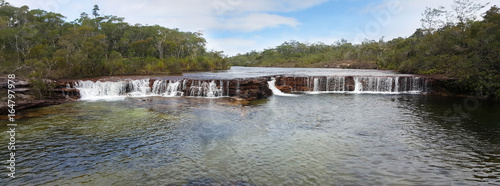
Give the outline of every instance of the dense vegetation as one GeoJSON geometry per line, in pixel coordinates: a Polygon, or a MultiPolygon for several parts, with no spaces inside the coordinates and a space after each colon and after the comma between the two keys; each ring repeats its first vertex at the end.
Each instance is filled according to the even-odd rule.
{"type": "Polygon", "coordinates": [[[159,26],[128,25],[123,18],[112,16],[99,16],[99,6],[95,6],[90,17],[87,13],[82,13],[79,19],[69,22],[64,21],[65,17],[60,14],[37,9],[31,11],[27,6],[15,7],[2,0],[0,4],[0,55],[1,73],[14,73],[19,76],[31,77],[33,79],[45,79],[76,78],[109,75],[154,74],[178,73],[185,71],[227,69],[226,61],[220,52],[207,51],[205,47],[206,42],[201,32],[184,32],[159,26]]]}
{"type": "Polygon", "coordinates": [[[494,6],[485,13],[482,21],[475,21],[467,20],[459,22],[456,24],[447,24],[440,28],[436,29],[430,28],[417,30],[411,37],[405,39],[400,38],[387,42],[385,46],[389,48],[388,52],[378,59],[379,68],[391,69],[395,69],[405,73],[412,73],[430,75],[441,74],[458,80],[453,86],[459,91],[464,93],[487,97],[495,97],[500,98],[500,9],[494,6]]]}
{"type": "Polygon", "coordinates": [[[79,19],[69,22],[64,21],[65,17],[60,14],[36,9],[31,11],[27,6],[15,7],[4,1],[0,1],[0,73],[7,74],[13,73],[30,79],[39,96],[49,88],[43,79],[77,78],[112,75],[155,74],[179,73],[188,71],[226,69],[228,65],[253,66],[325,67],[360,68],[373,68],[397,70],[404,73],[431,75],[438,75],[455,79],[449,86],[457,92],[477,95],[492,98],[500,98],[500,8],[493,6],[482,15],[483,19],[477,22],[474,15],[486,6],[470,0],[456,0],[449,11],[443,7],[435,8],[427,8],[423,15],[421,28],[408,38],[398,38],[388,41],[366,40],[360,44],[353,44],[344,39],[333,44],[315,43],[302,43],[295,41],[285,42],[279,46],[258,52],[253,51],[228,58],[223,57],[222,52],[205,50],[206,42],[201,32],[184,32],[159,26],[128,25],[121,17],[99,15],[99,7],[95,5],[91,16],[83,12],[79,19]]]}
{"type": "Polygon", "coordinates": [[[500,98],[500,8],[493,6],[483,14],[483,20],[476,22],[474,14],[486,5],[475,4],[472,0],[455,0],[451,11],[446,11],[443,7],[435,8],[428,8],[423,14],[422,24],[423,28],[419,29],[411,36],[407,38],[398,38],[385,42],[381,39],[380,41],[366,40],[360,44],[351,44],[344,39],[331,45],[327,45],[322,43],[306,44],[295,41],[286,42],[279,46],[259,52],[254,51],[244,54],[239,54],[228,59],[233,65],[252,66],[284,66],[307,67],[326,67],[337,66],[349,68],[363,68],[370,67],[395,70],[405,73],[410,73],[428,75],[436,75],[456,79],[446,86],[456,92],[492,98],[500,98]],[[441,19],[446,16],[446,20],[441,19]]]}
{"type": "Polygon", "coordinates": [[[228,59],[231,64],[241,66],[274,66],[297,67],[348,67],[347,64],[351,68],[376,68],[376,59],[381,55],[382,51],[380,47],[383,41],[366,41],[358,45],[354,45],[343,39],[331,45],[320,43],[307,44],[292,40],[274,48],[266,49],[261,52],[254,51],[244,54],[239,54],[228,59]]]}

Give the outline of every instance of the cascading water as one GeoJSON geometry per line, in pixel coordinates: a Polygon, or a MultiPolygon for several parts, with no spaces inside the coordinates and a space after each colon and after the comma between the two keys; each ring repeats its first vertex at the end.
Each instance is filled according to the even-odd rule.
{"type": "Polygon", "coordinates": [[[408,93],[419,93],[426,92],[427,88],[426,79],[421,77],[413,76],[397,76],[393,77],[354,77],[355,87],[354,92],[365,93],[383,93],[387,94],[408,93]]]}
{"type": "Polygon", "coordinates": [[[149,86],[149,79],[143,79],[141,80],[131,80],[127,82],[128,85],[127,90],[128,96],[135,97],[141,97],[147,95],[151,92],[151,88],[149,86]]]}
{"type": "Polygon", "coordinates": [[[269,90],[270,88],[273,93],[273,95],[282,96],[286,96],[295,97],[299,95],[292,94],[288,94],[284,93],[277,88],[275,84],[276,80],[273,76],[271,79],[271,81],[268,81],[268,84],[269,90]]]}
{"type": "Polygon", "coordinates": [[[183,96],[183,92],[181,90],[182,88],[180,87],[181,83],[181,81],[170,81],[167,86],[166,91],[164,92],[162,96],[171,97],[179,96],[183,96]]]}
{"type": "MultiPolygon", "coordinates": [[[[168,80],[170,81],[164,80],[156,80],[153,84],[153,89],[152,91],[153,95],[159,96],[170,97],[183,96],[182,88],[181,85],[181,80],[168,80]]],[[[183,86],[184,84],[184,83],[182,84],[183,86]]]]}
{"type": "MultiPolygon", "coordinates": [[[[188,79],[174,80],[159,80],[141,79],[139,80],[125,80],[112,82],[92,81],[79,81],[74,83],[74,88],[78,89],[82,100],[113,99],[123,99],[127,97],[139,97],[152,96],[175,97],[183,96],[196,97],[216,98],[228,96],[239,96],[240,92],[240,86],[244,86],[245,91],[247,85],[240,85],[243,81],[238,79],[232,80],[192,80],[188,79]]],[[[287,95],[277,89],[275,83],[280,81],[281,85],[291,92],[322,93],[375,93],[379,94],[422,93],[428,90],[426,78],[415,76],[397,76],[333,76],[299,77],[286,77],[278,76],[267,83],[270,89],[277,95],[287,95]]]]}
{"type": "MultiPolygon", "coordinates": [[[[79,89],[81,100],[110,100],[123,99],[127,97],[141,97],[152,96],[175,97],[181,96],[202,97],[215,98],[227,96],[229,92],[228,86],[224,87],[224,82],[212,80],[213,81],[199,80],[155,80],[150,88],[150,79],[144,79],[140,80],[129,80],[113,82],[89,81],[81,81],[75,82],[74,88],[79,89]],[[226,91],[227,95],[223,95],[226,91]]],[[[229,80],[226,84],[229,85],[229,80]]]]}
{"type": "Polygon", "coordinates": [[[188,80],[186,79],[183,80],[183,85],[182,90],[186,90],[186,84],[188,80]]]}
{"type": "Polygon", "coordinates": [[[354,86],[355,84],[354,88],[354,92],[359,92],[363,91],[363,88],[362,83],[361,83],[359,78],[354,78],[354,86]]]}
{"type": "Polygon", "coordinates": [[[382,93],[387,94],[410,93],[421,93],[427,91],[427,86],[426,79],[421,77],[413,76],[397,76],[393,77],[354,77],[355,87],[353,92],[362,93],[382,93]]]}
{"type": "Polygon", "coordinates": [[[119,99],[123,98],[127,91],[128,82],[124,81],[112,82],[103,82],[99,81],[95,82],[89,81],[79,81],[74,83],[74,87],[79,90],[81,100],[86,100],[109,99],[119,99]]]}
{"type": "Polygon", "coordinates": [[[338,76],[334,77],[327,77],[326,93],[327,92],[344,92],[346,91],[345,87],[346,83],[345,77],[343,76],[338,76]]]}
{"type": "Polygon", "coordinates": [[[219,88],[216,83],[213,79],[212,81],[208,82],[209,81],[193,81],[187,92],[187,96],[196,97],[205,97],[212,98],[223,97],[224,95],[224,85],[221,80],[220,82],[219,80],[219,88]]]}
{"type": "Polygon", "coordinates": [[[320,79],[318,78],[314,78],[313,82],[314,80],[313,92],[319,92],[320,90],[320,79]]]}
{"type": "Polygon", "coordinates": [[[426,78],[415,76],[325,76],[321,77],[283,77],[280,86],[287,85],[291,85],[291,90],[299,90],[294,92],[317,93],[374,93],[381,94],[420,93],[425,92],[428,90],[426,78]],[[294,81],[292,82],[286,82],[288,81],[294,81]]]}
{"type": "Polygon", "coordinates": [[[240,90],[240,81],[237,81],[236,90],[236,94],[239,94],[240,90]]]}
{"type": "Polygon", "coordinates": [[[396,89],[394,89],[394,84],[398,84],[398,82],[395,82],[393,77],[354,77],[356,85],[355,86],[355,92],[376,93],[396,93],[400,92],[396,89]]]}
{"type": "Polygon", "coordinates": [[[226,88],[227,86],[227,91],[226,96],[229,96],[229,83],[230,83],[228,79],[227,81],[227,85],[226,88]]]}

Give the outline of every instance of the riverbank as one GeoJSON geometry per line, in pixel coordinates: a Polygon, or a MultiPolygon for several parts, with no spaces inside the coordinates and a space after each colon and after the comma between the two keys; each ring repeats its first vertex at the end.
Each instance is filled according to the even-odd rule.
{"type": "Polygon", "coordinates": [[[359,60],[343,60],[339,61],[326,61],[315,63],[301,63],[298,61],[294,61],[283,63],[277,64],[273,64],[253,65],[256,67],[274,67],[295,68],[331,68],[352,69],[377,69],[377,66],[376,61],[372,61],[366,60],[363,61],[359,60]]]}
{"type": "MultiPolygon", "coordinates": [[[[258,185],[278,185],[282,184],[327,185],[334,183],[343,183],[353,185],[385,184],[424,185],[441,184],[472,185],[497,183],[499,175],[494,171],[499,169],[500,106],[487,101],[420,95],[301,94],[295,97],[273,96],[253,102],[253,106],[232,105],[225,99],[149,97],[128,99],[117,101],[76,102],[29,110],[31,116],[18,120],[19,146],[16,152],[23,166],[16,167],[17,178],[13,180],[12,185],[132,185],[143,182],[147,185],[158,185],[167,184],[184,185],[192,183],[217,184],[237,185],[243,182],[258,185]]],[[[0,127],[5,132],[7,121],[1,120],[0,127]]],[[[0,152],[4,158],[9,156],[5,150],[0,152]]],[[[2,141],[9,140],[5,134],[2,141]]]]}
{"type": "Polygon", "coordinates": [[[8,89],[8,79],[5,77],[0,77],[0,111],[1,117],[5,117],[8,112],[8,106],[7,91],[9,90],[14,91],[10,93],[15,97],[10,100],[15,102],[14,108],[17,113],[21,112],[27,109],[61,104],[71,102],[76,100],[79,98],[76,96],[65,95],[61,92],[66,88],[60,84],[55,86],[51,91],[50,94],[41,99],[37,99],[27,79],[15,78],[13,81],[14,89],[8,89]]]}
{"type": "MultiPolygon", "coordinates": [[[[133,97],[150,96],[177,97],[181,96],[218,98],[225,97],[234,102],[244,102],[268,97],[273,94],[269,87],[268,82],[274,80],[276,88],[285,93],[366,93],[389,94],[418,94],[465,97],[470,95],[461,94],[451,85],[457,80],[441,76],[422,76],[407,74],[400,74],[393,71],[375,70],[334,69],[330,68],[273,68],[251,67],[234,67],[230,70],[217,72],[205,72],[187,73],[175,76],[163,76],[159,75],[147,76],[108,76],[82,79],[60,80],[47,80],[53,86],[43,99],[36,99],[35,93],[27,80],[15,79],[15,91],[16,110],[21,111],[27,109],[71,102],[80,99],[102,99],[106,97],[123,97],[128,95],[133,97]]],[[[7,83],[7,78],[0,78],[0,92],[2,92],[2,101],[0,105],[0,113],[4,115],[8,113],[6,97],[7,83]]]]}

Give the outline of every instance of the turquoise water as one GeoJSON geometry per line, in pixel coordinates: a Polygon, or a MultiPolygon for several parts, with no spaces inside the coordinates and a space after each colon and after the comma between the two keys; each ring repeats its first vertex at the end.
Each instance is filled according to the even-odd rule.
{"type": "MultiPolygon", "coordinates": [[[[18,120],[17,179],[10,179],[2,176],[2,183],[10,182],[14,185],[127,185],[200,184],[311,185],[352,184],[370,185],[375,184],[418,185],[461,184],[469,185],[488,184],[500,184],[500,108],[498,104],[479,100],[415,95],[318,94],[295,97],[285,97],[273,96],[268,99],[256,101],[244,106],[232,103],[225,99],[181,98],[150,97],[146,98],[129,98],[119,101],[77,102],[30,110],[31,117],[18,120]]],[[[0,157],[8,158],[6,149],[2,149],[0,157]]],[[[1,121],[0,130],[5,131],[6,122],[1,121]]],[[[0,139],[7,142],[7,135],[2,135],[0,139]]]]}

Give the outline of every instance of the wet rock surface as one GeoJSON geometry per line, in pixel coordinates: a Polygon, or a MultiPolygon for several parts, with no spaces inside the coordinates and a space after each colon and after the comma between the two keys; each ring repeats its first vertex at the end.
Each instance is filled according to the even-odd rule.
{"type": "Polygon", "coordinates": [[[250,79],[238,81],[239,80],[233,80],[232,83],[229,83],[229,96],[232,96],[247,100],[253,100],[268,97],[272,95],[272,91],[269,88],[267,83],[270,79],[266,77],[261,77],[263,78],[250,79]]]}
{"type": "MultiPolygon", "coordinates": [[[[235,102],[248,101],[270,97],[273,94],[267,82],[275,77],[275,81],[276,88],[285,93],[304,92],[343,92],[358,91],[362,89],[366,90],[375,87],[369,84],[379,86],[382,82],[386,88],[382,92],[403,92],[412,90],[412,86],[418,85],[422,87],[422,93],[436,95],[453,95],[454,90],[448,85],[455,80],[451,79],[440,79],[425,77],[421,77],[415,78],[411,76],[405,77],[401,76],[387,77],[377,77],[373,78],[365,77],[345,76],[319,77],[275,76],[267,76],[263,77],[228,79],[208,80],[189,79],[165,80],[160,77],[154,77],[146,78],[145,86],[154,91],[155,82],[159,81],[163,81],[165,90],[173,82],[179,83],[175,96],[210,97],[229,97],[229,101],[235,102]],[[207,91],[208,88],[216,90],[209,93],[207,91]],[[375,82],[376,78],[383,79],[379,82],[375,82]],[[358,86],[364,83],[364,87],[358,86]]],[[[80,99],[80,90],[76,88],[76,83],[81,80],[62,80],[56,81],[48,80],[55,86],[50,90],[50,94],[43,99],[36,100],[28,81],[24,79],[15,79],[15,89],[10,89],[15,92],[16,111],[31,108],[59,104],[69,102],[80,99]]],[[[1,92],[0,114],[6,114],[8,111],[7,106],[7,97],[8,83],[6,77],[0,77],[0,94],[1,92]]],[[[97,79],[87,80],[84,81],[106,81],[97,79]]],[[[130,81],[126,77],[120,81],[130,81]]],[[[126,91],[132,88],[127,84],[126,91]]]]}
{"type": "MultiPolygon", "coordinates": [[[[17,114],[21,111],[26,109],[47,106],[60,104],[70,102],[75,100],[79,97],[76,89],[66,89],[66,84],[62,85],[59,83],[55,83],[54,89],[52,89],[50,94],[42,99],[36,99],[33,93],[28,80],[16,78],[13,84],[15,88],[9,90],[14,91],[13,95],[16,97],[10,100],[15,102],[14,108],[17,114]],[[63,92],[65,90],[68,92],[63,92]]],[[[8,114],[8,96],[7,98],[9,88],[8,87],[8,79],[3,76],[0,80],[0,114],[4,115],[8,114]]]]}

